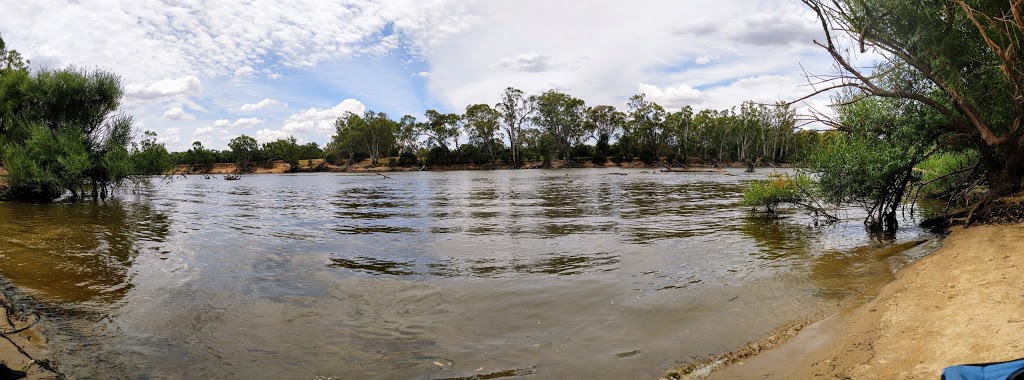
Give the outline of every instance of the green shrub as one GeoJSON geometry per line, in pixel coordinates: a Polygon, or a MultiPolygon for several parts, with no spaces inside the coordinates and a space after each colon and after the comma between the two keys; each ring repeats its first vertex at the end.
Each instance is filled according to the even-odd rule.
{"type": "Polygon", "coordinates": [[[762,207],[769,213],[774,213],[777,207],[782,204],[789,203],[797,203],[802,201],[803,197],[801,187],[806,188],[809,184],[809,180],[806,176],[798,175],[791,176],[787,174],[769,174],[769,178],[765,180],[757,181],[749,186],[744,192],[743,203],[746,206],[750,206],[755,208],[762,207]]]}
{"type": "Polygon", "coordinates": [[[942,199],[948,198],[958,185],[970,174],[971,168],[978,162],[978,154],[972,150],[963,152],[939,153],[931,156],[917,165],[915,169],[921,176],[920,180],[922,184],[919,194],[924,197],[942,199]]]}

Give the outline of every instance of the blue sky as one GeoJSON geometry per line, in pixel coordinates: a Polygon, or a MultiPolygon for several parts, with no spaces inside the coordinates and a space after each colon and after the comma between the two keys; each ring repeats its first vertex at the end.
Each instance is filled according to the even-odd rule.
{"type": "MultiPolygon", "coordinates": [[[[831,73],[830,59],[811,43],[820,33],[814,16],[796,0],[583,1],[497,0],[290,1],[106,0],[75,2],[41,0],[4,5],[0,18],[0,32],[8,45],[31,59],[33,67],[98,66],[121,74],[127,89],[123,111],[135,116],[138,130],[154,130],[171,150],[186,150],[196,140],[211,148],[224,149],[229,139],[245,133],[263,142],[292,135],[304,142],[327,143],[333,131],[333,120],[347,112],[383,111],[397,119],[407,113],[421,118],[426,108],[456,113],[473,103],[495,103],[505,87],[513,86],[532,94],[559,88],[592,104],[607,104],[622,108],[627,97],[642,92],[672,111],[688,104],[697,109],[732,107],[746,100],[770,102],[794,99],[809,92],[800,65],[816,73],[831,73]]],[[[801,107],[824,108],[828,98],[814,100],[801,107]]]]}

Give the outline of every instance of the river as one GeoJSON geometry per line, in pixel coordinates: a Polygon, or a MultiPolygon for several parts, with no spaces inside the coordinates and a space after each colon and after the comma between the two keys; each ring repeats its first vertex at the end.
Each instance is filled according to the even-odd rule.
{"type": "MultiPolygon", "coordinates": [[[[671,173],[634,169],[583,169],[353,174],[249,175],[237,181],[191,177],[154,181],[151,188],[125,193],[106,203],[0,204],[0,273],[13,297],[30,303],[44,315],[41,325],[60,370],[76,378],[228,378],[393,379],[491,378],[529,375],[533,378],[652,378],[677,363],[733,350],[790,322],[831,308],[864,289],[887,279],[896,265],[925,253],[925,248],[899,253],[884,249],[891,244],[868,237],[853,210],[845,223],[821,227],[809,216],[792,212],[779,219],[760,218],[739,205],[743,187],[770,172],[671,173]]],[[[906,220],[896,243],[933,238],[906,220]]]]}

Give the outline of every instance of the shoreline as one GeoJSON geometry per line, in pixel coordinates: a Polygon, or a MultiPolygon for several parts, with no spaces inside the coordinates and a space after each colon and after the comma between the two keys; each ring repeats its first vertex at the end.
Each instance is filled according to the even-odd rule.
{"type": "MultiPolygon", "coordinates": [[[[322,158],[313,160],[299,160],[299,169],[293,172],[288,164],[282,161],[275,161],[271,165],[251,164],[245,175],[260,174],[311,173],[319,172],[342,173],[374,173],[397,172],[430,171],[438,172],[461,171],[520,170],[599,169],[647,169],[673,173],[704,172],[713,172],[726,169],[739,169],[748,168],[744,163],[730,163],[717,166],[705,164],[690,164],[686,168],[674,167],[670,170],[660,165],[647,165],[639,161],[624,162],[620,164],[609,162],[600,166],[589,162],[584,162],[568,165],[561,161],[554,161],[550,167],[543,167],[540,162],[526,162],[522,168],[514,169],[508,166],[498,165],[463,164],[416,167],[404,166],[370,165],[369,160],[351,165],[335,165],[327,163],[322,158]]],[[[167,175],[239,174],[238,164],[232,163],[215,163],[208,170],[200,165],[176,165],[167,175]]],[[[779,164],[774,166],[766,165],[755,166],[758,170],[792,168],[790,164],[779,164]]]]}
{"type": "Polygon", "coordinates": [[[48,359],[50,351],[46,338],[38,329],[35,324],[41,316],[36,313],[22,310],[15,304],[11,302],[11,298],[4,292],[0,290],[0,362],[15,371],[23,371],[27,375],[26,379],[58,379],[63,377],[52,369],[52,365],[48,359]]]}
{"type": "Polygon", "coordinates": [[[756,378],[761,379],[824,378],[871,379],[875,378],[936,379],[944,367],[961,364],[1004,361],[1020,358],[1024,346],[1024,294],[1017,287],[1024,279],[1024,224],[977,225],[968,229],[957,227],[944,239],[942,248],[900,269],[891,282],[865,294],[867,301],[806,326],[785,343],[711,372],[706,379],[756,378]]]}

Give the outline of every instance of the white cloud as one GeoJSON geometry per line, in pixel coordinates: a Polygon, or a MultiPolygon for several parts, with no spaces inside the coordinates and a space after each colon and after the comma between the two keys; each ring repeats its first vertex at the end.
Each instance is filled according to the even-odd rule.
{"type": "Polygon", "coordinates": [[[246,65],[235,70],[234,75],[236,77],[247,77],[253,75],[256,71],[253,67],[246,65]]]}
{"type": "Polygon", "coordinates": [[[30,66],[35,69],[40,68],[62,68],[65,64],[63,54],[59,51],[47,44],[29,46],[28,50],[20,51],[26,56],[31,57],[30,61],[30,66]]]}
{"type": "MultiPolygon", "coordinates": [[[[0,18],[0,31],[8,45],[20,51],[36,65],[102,67],[122,75],[126,86],[125,110],[142,119],[162,137],[192,114],[223,120],[231,129],[280,124],[280,130],[263,129],[265,136],[294,134],[321,143],[333,130],[333,120],[342,115],[338,108],[307,108],[326,103],[325,96],[355,97],[388,114],[419,113],[430,107],[452,112],[474,103],[495,103],[505,87],[514,86],[534,95],[555,87],[595,104],[620,105],[643,84],[667,108],[686,101],[701,107],[727,108],[747,99],[790,99],[803,94],[800,63],[814,74],[831,71],[831,59],[809,42],[822,34],[813,14],[797,0],[709,0],[621,2],[610,0],[577,1],[513,0],[350,0],[328,4],[318,0],[297,0],[285,2],[177,1],[146,0],[74,1],[43,0],[4,3],[0,18]],[[236,127],[235,112],[266,111],[276,104],[245,104],[252,94],[273,94],[274,99],[305,110],[285,118],[270,112],[260,123],[236,127]],[[329,81],[333,92],[317,91],[329,81]],[[39,15],[46,15],[47,22],[38,22],[39,15]]],[[[353,99],[350,109],[360,113],[366,108],[353,99]]]]}
{"type": "Polygon", "coordinates": [[[694,62],[701,65],[705,65],[720,58],[716,55],[711,55],[703,54],[694,59],[694,62]]]}
{"type": "Polygon", "coordinates": [[[225,119],[219,119],[214,122],[213,126],[219,128],[248,128],[253,127],[264,124],[265,120],[260,119],[253,117],[249,118],[242,118],[238,119],[234,122],[230,122],[229,120],[225,119]]]}
{"type": "Polygon", "coordinates": [[[179,135],[180,133],[180,128],[166,128],[162,133],[158,133],[157,142],[167,145],[169,148],[173,149],[171,146],[178,144],[181,140],[179,135]]]}
{"type": "Polygon", "coordinates": [[[334,107],[325,109],[313,108],[303,110],[291,116],[286,120],[282,131],[288,133],[307,133],[311,132],[326,133],[334,133],[334,121],[350,112],[361,115],[365,112],[366,108],[362,103],[354,99],[346,99],[334,107]]]}
{"type": "MultiPolygon", "coordinates": [[[[711,90],[741,78],[768,75],[800,75],[800,63],[809,68],[820,67],[827,72],[830,61],[809,40],[817,28],[814,14],[797,1],[780,2],[776,0],[691,0],[679,2],[634,2],[629,4],[607,1],[585,6],[573,1],[551,2],[540,0],[474,2],[469,11],[481,20],[468,32],[450,36],[429,55],[430,81],[426,82],[429,93],[452,109],[462,109],[468,104],[497,101],[504,87],[516,87],[532,95],[553,88],[561,88],[591,104],[620,105],[637,90],[637,83],[658,85],[661,97],[673,106],[684,101],[726,106],[714,98],[711,90]],[[701,14],[701,18],[679,18],[688,14],[701,14]],[[768,23],[769,19],[779,19],[779,25],[768,23]]],[[[748,96],[779,95],[779,90],[761,88],[748,96]]]]}
{"type": "Polygon", "coordinates": [[[210,135],[214,132],[214,128],[212,127],[204,127],[196,129],[193,134],[193,137],[205,137],[210,135]]]}
{"type": "Polygon", "coordinates": [[[497,64],[489,67],[506,70],[533,73],[539,73],[557,70],[570,70],[574,69],[573,65],[565,64],[557,62],[552,58],[545,55],[533,53],[522,54],[512,57],[501,58],[497,64]]]}
{"type": "Polygon", "coordinates": [[[200,93],[202,89],[201,81],[193,75],[176,78],[165,78],[155,82],[147,86],[139,83],[135,83],[125,86],[126,97],[135,99],[148,100],[179,96],[187,96],[196,95],[200,93]]]}
{"type": "Polygon", "coordinates": [[[673,109],[701,102],[705,97],[702,92],[687,85],[683,84],[673,87],[667,87],[663,89],[651,84],[640,83],[638,91],[641,93],[646,94],[648,99],[659,104],[668,109],[673,109]]]}
{"type": "Polygon", "coordinates": [[[171,121],[188,121],[195,120],[194,116],[185,112],[181,106],[177,106],[169,109],[163,114],[163,119],[171,121]]]}
{"type": "Polygon", "coordinates": [[[243,111],[249,112],[262,109],[267,108],[274,106],[279,106],[288,107],[287,103],[274,99],[266,98],[256,103],[248,104],[244,104],[239,108],[243,111]]]}
{"type": "Polygon", "coordinates": [[[287,132],[279,130],[262,129],[256,132],[256,140],[261,143],[266,143],[274,141],[281,139],[286,139],[292,135],[287,132]]]}

